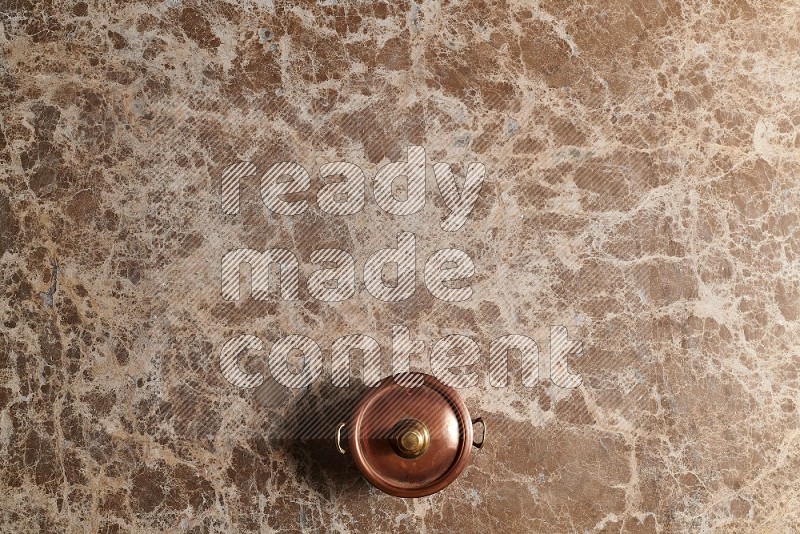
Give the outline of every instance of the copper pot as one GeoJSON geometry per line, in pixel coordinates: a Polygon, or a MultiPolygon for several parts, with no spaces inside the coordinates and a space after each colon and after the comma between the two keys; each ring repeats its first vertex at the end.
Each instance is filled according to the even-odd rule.
{"type": "Polygon", "coordinates": [[[482,418],[471,419],[466,405],[455,390],[443,384],[433,376],[421,373],[405,373],[385,378],[362,398],[347,423],[341,423],[337,428],[335,440],[339,452],[346,453],[342,445],[342,431],[346,428],[348,448],[358,469],[371,484],[388,494],[400,497],[423,497],[440,491],[458,477],[467,465],[472,447],[482,448],[487,430],[482,418]],[[473,442],[473,424],[481,423],[483,429],[480,443],[473,442]]]}

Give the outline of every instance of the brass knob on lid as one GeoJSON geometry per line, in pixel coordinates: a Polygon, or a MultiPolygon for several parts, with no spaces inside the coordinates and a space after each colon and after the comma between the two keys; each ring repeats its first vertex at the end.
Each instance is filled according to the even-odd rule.
{"type": "Polygon", "coordinates": [[[391,434],[394,448],[399,455],[404,458],[411,459],[419,457],[426,452],[430,444],[430,434],[426,425],[421,421],[414,419],[404,419],[396,424],[391,434]]]}

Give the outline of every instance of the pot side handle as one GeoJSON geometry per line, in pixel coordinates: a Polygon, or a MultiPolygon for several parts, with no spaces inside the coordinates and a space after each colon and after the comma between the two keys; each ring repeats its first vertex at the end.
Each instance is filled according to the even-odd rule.
{"type": "Polygon", "coordinates": [[[485,422],[481,416],[472,420],[472,424],[481,423],[483,431],[482,432],[481,441],[476,443],[473,439],[473,446],[480,449],[484,446],[486,438],[487,432],[487,426],[485,422]]]}
{"type": "Polygon", "coordinates": [[[336,430],[335,437],[335,443],[338,451],[342,454],[346,454],[346,452],[342,446],[341,439],[341,433],[343,429],[347,424],[343,422],[338,425],[336,430]]]}

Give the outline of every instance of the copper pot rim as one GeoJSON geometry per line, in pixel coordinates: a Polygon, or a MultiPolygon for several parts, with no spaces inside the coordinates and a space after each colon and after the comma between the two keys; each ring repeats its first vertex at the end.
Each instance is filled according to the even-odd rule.
{"type": "Polygon", "coordinates": [[[415,498],[428,496],[442,490],[455,480],[465,469],[469,460],[473,443],[473,428],[468,409],[460,395],[452,388],[442,383],[435,377],[426,373],[408,372],[384,378],[360,400],[349,420],[347,442],[352,458],[360,472],[368,482],[385,493],[399,497],[415,498]],[[374,400],[385,392],[387,384],[412,376],[422,376],[423,383],[419,387],[430,387],[443,396],[448,402],[456,415],[461,429],[459,447],[449,469],[438,478],[429,484],[417,487],[401,486],[384,477],[365,459],[358,439],[364,414],[374,400]]]}

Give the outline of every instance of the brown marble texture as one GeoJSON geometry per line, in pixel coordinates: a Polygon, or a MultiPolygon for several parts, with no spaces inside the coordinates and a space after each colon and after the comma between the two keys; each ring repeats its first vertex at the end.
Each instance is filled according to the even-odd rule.
{"type": "MultiPolygon", "coordinates": [[[[569,1],[357,2],[66,2],[13,0],[0,2],[0,530],[6,532],[794,532],[800,529],[800,8],[797,2],[569,1]],[[233,335],[258,335],[267,346],[288,333],[309,335],[322,347],[328,372],[331,341],[344,334],[365,332],[380,342],[388,366],[391,325],[405,325],[429,352],[433,341],[453,332],[469,335],[481,346],[480,384],[461,391],[471,412],[489,420],[490,438],[458,480],[437,495],[415,500],[386,497],[363,481],[348,457],[336,453],[329,432],[364,387],[331,393],[324,379],[305,392],[285,389],[270,381],[253,390],[237,389],[223,379],[218,362],[221,345],[233,335]],[[350,217],[329,217],[314,207],[321,164],[344,159],[360,165],[370,181],[382,164],[400,159],[411,144],[425,147],[429,164],[483,162],[488,175],[475,209],[461,231],[442,232],[444,205],[430,177],[425,211],[406,219],[382,212],[368,190],[365,210],[350,217]],[[315,301],[301,288],[301,301],[224,301],[220,295],[220,259],[229,248],[281,246],[297,252],[305,280],[312,249],[332,246],[353,252],[360,283],[355,298],[336,304],[315,301]],[[476,263],[472,299],[452,305],[435,300],[420,282],[413,297],[396,305],[376,301],[361,286],[360,271],[369,252],[388,246],[400,228],[415,233],[421,259],[446,246],[465,249],[476,263]],[[549,325],[563,325],[586,349],[568,363],[584,380],[578,389],[559,388],[543,374],[536,388],[522,387],[514,362],[509,388],[489,387],[487,355],[491,340],[506,333],[529,334],[547,354],[549,325]],[[248,159],[262,170],[275,161],[298,161],[312,173],[311,210],[294,217],[269,214],[258,197],[258,179],[243,180],[241,213],[227,216],[220,209],[220,176],[227,164],[248,159]]],[[[255,352],[244,366],[267,373],[264,354],[255,352]]],[[[429,370],[425,354],[412,366],[429,370]]]]}

